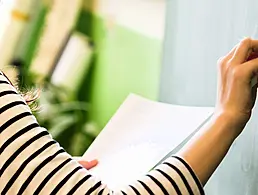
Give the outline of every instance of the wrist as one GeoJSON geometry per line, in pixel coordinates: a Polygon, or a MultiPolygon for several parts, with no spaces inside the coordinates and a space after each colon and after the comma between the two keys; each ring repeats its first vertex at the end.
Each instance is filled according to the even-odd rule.
{"type": "Polygon", "coordinates": [[[245,127],[250,117],[246,115],[242,115],[231,112],[226,111],[218,112],[220,111],[215,111],[212,117],[212,120],[216,121],[214,122],[220,124],[223,130],[223,131],[227,131],[227,133],[232,134],[235,138],[239,136],[245,127]]]}

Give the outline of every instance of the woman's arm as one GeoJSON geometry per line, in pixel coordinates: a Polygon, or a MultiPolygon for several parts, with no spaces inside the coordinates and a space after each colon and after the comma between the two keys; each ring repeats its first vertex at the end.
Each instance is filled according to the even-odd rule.
{"type": "Polygon", "coordinates": [[[222,114],[221,115],[213,117],[193,138],[177,155],[181,157],[186,160],[196,173],[202,184],[204,186],[212,174],[225,156],[236,137],[234,130],[235,127],[230,124],[230,117],[222,114]]]}
{"type": "MultiPolygon", "coordinates": [[[[4,76],[0,72],[0,194],[36,194],[52,194],[50,195],[59,194],[124,194],[139,194],[143,195],[154,194],[183,194],[204,194],[203,190],[200,183],[190,167],[185,163],[183,159],[171,157],[167,159],[164,163],[146,175],[121,189],[110,189],[103,183],[98,178],[94,177],[75,160],[61,148],[57,142],[53,140],[47,131],[39,126],[26,103],[4,76]]],[[[131,167],[124,167],[129,169],[131,167]]]]}
{"type": "Polygon", "coordinates": [[[0,73],[0,189],[1,194],[117,194],[179,194],[183,195],[190,194],[204,194],[201,184],[195,174],[195,172],[204,185],[207,180],[216,168],[226,153],[231,144],[244,127],[250,116],[255,98],[256,90],[252,91],[250,87],[251,78],[257,73],[258,60],[253,60],[244,64],[244,58],[246,59],[251,48],[257,48],[258,44],[257,41],[248,40],[242,43],[226,57],[229,61],[223,60],[222,66],[226,69],[221,70],[221,74],[219,89],[217,108],[213,119],[202,130],[178,155],[178,157],[171,157],[155,169],[145,176],[125,187],[116,191],[111,190],[81,166],[55,142],[46,130],[40,127],[23,99],[10,84],[6,78],[0,73]]]}
{"type": "Polygon", "coordinates": [[[179,153],[178,155],[185,159],[192,167],[203,185],[205,184],[215,170],[226,154],[233,142],[242,131],[250,118],[256,97],[257,89],[257,84],[252,87],[253,79],[257,79],[258,69],[258,58],[253,59],[253,55],[257,57],[258,45],[258,41],[247,38],[242,41],[227,55],[219,60],[218,65],[219,70],[218,75],[218,94],[215,114],[212,119],[179,153]]]}

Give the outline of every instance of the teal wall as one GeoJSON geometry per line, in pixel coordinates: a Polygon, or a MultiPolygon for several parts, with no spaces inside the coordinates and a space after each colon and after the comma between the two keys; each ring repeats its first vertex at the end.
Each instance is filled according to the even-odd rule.
{"type": "MultiPolygon", "coordinates": [[[[162,69],[160,99],[165,102],[186,105],[214,106],[216,97],[217,64],[216,63],[218,58],[224,55],[237,43],[245,36],[251,36],[258,32],[258,1],[254,0],[201,0],[197,1],[187,0],[175,0],[173,1],[167,1],[167,23],[163,65],[162,69]]],[[[258,179],[258,124],[257,120],[258,116],[258,109],[255,107],[252,119],[241,136],[236,140],[227,156],[205,187],[207,195],[254,195],[258,194],[258,189],[257,185],[258,179]]]]}

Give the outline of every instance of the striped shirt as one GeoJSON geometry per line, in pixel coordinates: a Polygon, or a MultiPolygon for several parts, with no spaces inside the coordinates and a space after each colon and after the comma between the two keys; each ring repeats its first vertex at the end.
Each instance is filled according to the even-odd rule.
{"type": "Polygon", "coordinates": [[[140,178],[118,190],[111,189],[97,178],[91,175],[89,171],[85,169],[64,150],[51,136],[46,129],[40,127],[36,119],[32,114],[24,99],[8,81],[8,80],[0,71],[0,189],[1,195],[8,194],[12,195],[31,194],[52,194],[66,194],[70,195],[75,194],[114,194],[143,195],[152,194],[193,195],[205,194],[201,184],[191,168],[184,160],[176,156],[169,158],[155,169],[140,178]]]}

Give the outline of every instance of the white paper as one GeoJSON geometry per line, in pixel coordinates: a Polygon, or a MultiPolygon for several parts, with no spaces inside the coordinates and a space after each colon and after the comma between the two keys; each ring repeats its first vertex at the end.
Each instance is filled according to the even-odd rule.
{"type": "Polygon", "coordinates": [[[179,145],[199,128],[201,124],[209,118],[213,112],[213,108],[207,107],[188,107],[178,106],[155,102],[146,99],[136,95],[130,95],[109,122],[83,156],[87,159],[99,159],[99,165],[91,170],[93,175],[98,177],[111,188],[115,189],[134,181],[144,175],[154,166],[170,152],[179,145]]]}

